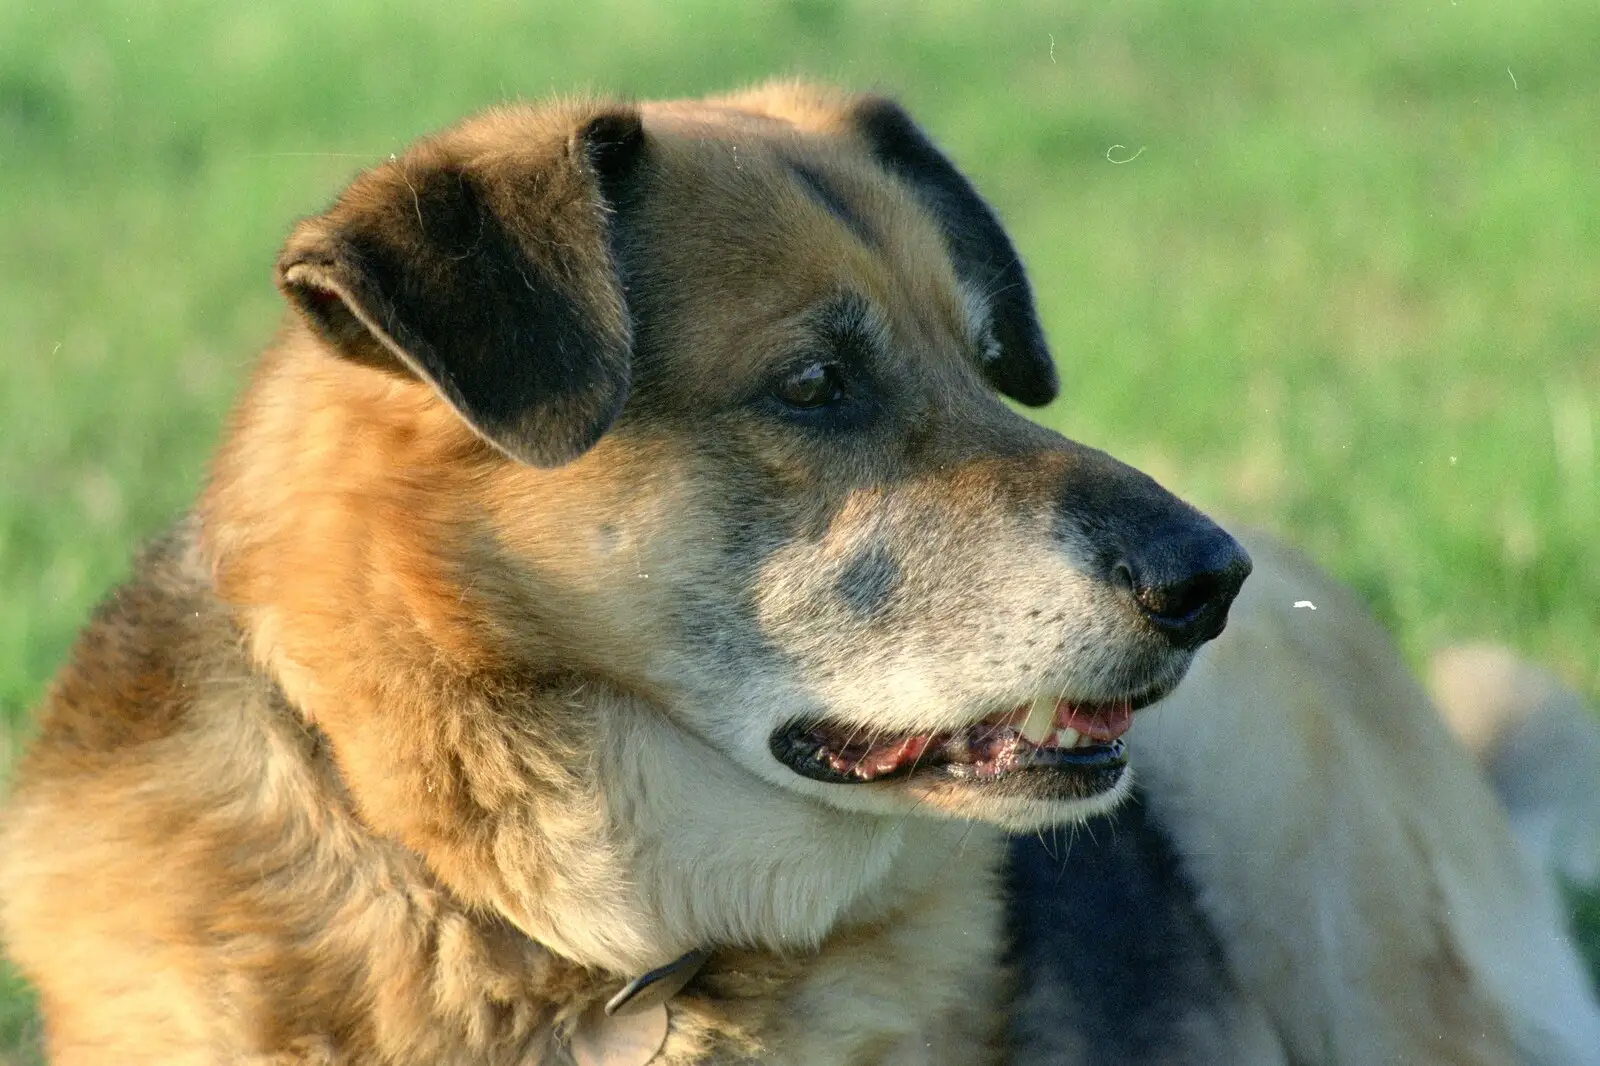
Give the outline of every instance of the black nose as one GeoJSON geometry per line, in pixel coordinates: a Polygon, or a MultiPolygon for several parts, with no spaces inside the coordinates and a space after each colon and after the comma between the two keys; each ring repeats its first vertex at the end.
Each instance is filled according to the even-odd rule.
{"type": "Polygon", "coordinates": [[[1176,647],[1190,650],[1222,633],[1229,609],[1253,566],[1246,552],[1230,535],[1205,520],[1198,523],[1160,531],[1140,540],[1111,567],[1110,580],[1131,599],[1148,621],[1176,647]]]}

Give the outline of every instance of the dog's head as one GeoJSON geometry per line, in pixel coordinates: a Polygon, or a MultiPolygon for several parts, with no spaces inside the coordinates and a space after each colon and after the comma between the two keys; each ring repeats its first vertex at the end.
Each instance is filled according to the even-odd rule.
{"type": "Polygon", "coordinates": [[[1026,829],[1093,813],[1120,795],[1127,718],[1180,680],[1198,646],[1217,634],[1251,564],[1233,538],[1139,472],[1018,416],[1001,397],[1036,406],[1054,398],[1058,385],[1019,258],[992,211],[900,108],[888,101],[785,86],[707,102],[501,110],[473,120],[361,176],[326,214],[301,224],[279,261],[280,286],[326,350],[384,380],[410,403],[449,411],[473,444],[471,566],[454,578],[487,618],[502,660],[595,681],[644,698],[670,720],[766,783],[841,808],[897,815],[917,807],[1026,829]]]}

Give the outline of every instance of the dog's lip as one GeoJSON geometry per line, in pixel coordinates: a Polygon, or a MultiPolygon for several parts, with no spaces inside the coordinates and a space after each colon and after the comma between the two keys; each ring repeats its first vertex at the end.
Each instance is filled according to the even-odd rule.
{"type": "Polygon", "coordinates": [[[1154,703],[1170,691],[1171,685],[1158,684],[1129,695],[1096,700],[1043,697],[986,716],[960,729],[881,735],[862,727],[815,719],[791,722],[773,733],[768,746],[776,759],[801,776],[831,784],[889,783],[929,773],[970,781],[994,780],[1020,770],[1091,770],[1097,773],[1126,764],[1125,746],[1120,738],[1130,726],[1134,711],[1154,703]],[[1033,740],[1024,734],[1030,715],[1034,717],[1033,740]],[[1041,705],[1050,712],[1047,720],[1033,713],[1041,705]]]}

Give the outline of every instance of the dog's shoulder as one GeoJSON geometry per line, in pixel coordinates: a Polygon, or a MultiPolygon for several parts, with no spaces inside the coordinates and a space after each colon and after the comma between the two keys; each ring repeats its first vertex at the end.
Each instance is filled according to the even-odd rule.
{"type": "Polygon", "coordinates": [[[182,768],[196,709],[208,688],[245,677],[237,639],[208,590],[187,522],[145,548],[128,579],[100,604],[40,703],[37,739],[17,768],[0,833],[0,931],[12,956],[34,979],[111,994],[102,977],[149,967],[147,981],[50,1020],[51,1053],[60,1053],[60,1038],[86,1026],[104,1040],[119,1031],[151,1051],[179,1058],[197,1037],[195,978],[174,946],[189,939],[178,930],[170,902],[147,892],[184,867],[193,825],[205,817],[182,803],[198,782],[182,768]],[[146,955],[161,957],[163,964],[151,967],[146,955]]]}
{"type": "Polygon", "coordinates": [[[39,723],[41,742],[33,746],[30,761],[53,760],[51,769],[31,770],[24,776],[73,773],[72,760],[104,760],[167,736],[179,728],[196,690],[194,665],[236,652],[237,636],[221,617],[220,605],[208,594],[202,565],[194,548],[191,523],[183,523],[149,545],[137,560],[132,575],[100,604],[44,698],[39,723]]]}
{"type": "Polygon", "coordinates": [[[0,833],[0,927],[9,953],[46,995],[49,1055],[71,1061],[89,1049],[127,1061],[214,1061],[218,1049],[280,1061],[332,1061],[320,1042],[337,1034],[340,1060],[437,1061],[470,1046],[485,1063],[519,1061],[514,1051],[550,1037],[561,1003],[594,998],[593,975],[560,963],[503,923],[474,916],[439,892],[422,864],[402,848],[363,829],[324,737],[292,713],[277,686],[253,666],[238,627],[210,587],[208,570],[187,523],[145,550],[129,579],[100,606],[42,702],[39,737],[19,769],[0,833]]]}

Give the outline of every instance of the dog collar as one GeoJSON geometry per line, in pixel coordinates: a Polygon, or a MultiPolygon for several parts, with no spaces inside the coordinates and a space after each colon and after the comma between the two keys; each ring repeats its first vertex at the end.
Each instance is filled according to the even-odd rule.
{"type": "Polygon", "coordinates": [[[662,967],[650,971],[630,981],[605,1004],[604,1013],[608,1016],[636,1013],[657,1006],[664,1006],[667,1001],[689,983],[705,964],[711,953],[705,949],[694,949],[662,967]]]}
{"type": "Polygon", "coordinates": [[[602,1006],[597,1004],[580,1017],[569,1038],[569,1047],[577,1066],[644,1066],[658,1054],[665,1042],[668,1026],[667,1002],[683,988],[702,969],[710,954],[706,949],[695,949],[667,964],[631,980],[602,1006]]]}

